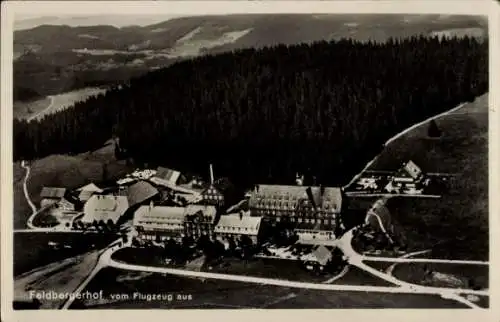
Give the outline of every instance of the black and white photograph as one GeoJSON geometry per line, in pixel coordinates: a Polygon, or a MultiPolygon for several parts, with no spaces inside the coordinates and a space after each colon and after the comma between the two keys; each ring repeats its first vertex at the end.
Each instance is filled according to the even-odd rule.
{"type": "Polygon", "coordinates": [[[11,155],[2,159],[12,173],[12,182],[1,180],[11,192],[12,208],[6,210],[2,199],[2,222],[10,221],[12,244],[12,310],[224,309],[490,309],[491,231],[489,188],[489,139],[491,27],[487,9],[482,14],[287,12],[257,13],[233,12],[182,14],[164,5],[153,13],[120,15],[119,9],[83,14],[66,5],[64,13],[16,10],[12,22],[12,86],[2,90],[12,96],[8,121],[11,138],[2,136],[2,151],[11,139],[11,155]]]}

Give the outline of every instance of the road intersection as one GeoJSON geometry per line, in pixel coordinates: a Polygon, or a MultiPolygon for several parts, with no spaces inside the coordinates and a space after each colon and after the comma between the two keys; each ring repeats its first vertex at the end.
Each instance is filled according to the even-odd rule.
{"type": "MultiPolygon", "coordinates": [[[[301,289],[332,291],[371,292],[384,293],[437,295],[443,298],[456,301],[473,308],[482,308],[466,298],[467,295],[489,296],[488,290],[479,290],[425,286],[401,281],[389,273],[380,271],[363,262],[372,260],[397,263],[401,262],[410,263],[414,260],[418,262],[435,262],[435,259],[417,258],[419,259],[403,258],[378,257],[365,256],[356,252],[351,246],[354,229],[347,232],[336,244],[343,252],[349,265],[354,266],[370,274],[395,285],[396,286],[379,286],[336,284],[329,284],[328,281],[321,283],[302,282],[279,279],[230,274],[195,271],[163,267],[130,264],[114,260],[112,257],[113,253],[122,248],[130,246],[130,237],[128,242],[124,243],[119,240],[114,242],[103,251],[94,269],[75,292],[81,292],[96,274],[105,267],[111,267],[123,270],[167,274],[188,277],[222,280],[246,283],[262,284],[301,289]]],[[[468,261],[438,260],[449,264],[462,263],[469,263],[468,261]]],[[[67,309],[71,306],[73,299],[69,299],[62,308],[67,309]]],[[[340,275],[346,273],[345,269],[340,275]]]]}

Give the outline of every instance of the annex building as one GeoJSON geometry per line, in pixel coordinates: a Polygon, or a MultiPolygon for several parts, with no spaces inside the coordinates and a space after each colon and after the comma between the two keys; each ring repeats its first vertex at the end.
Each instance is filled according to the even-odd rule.
{"type": "Polygon", "coordinates": [[[407,190],[412,191],[421,188],[422,185],[426,177],[424,173],[420,167],[415,164],[412,160],[410,160],[402,165],[402,167],[395,173],[390,182],[386,185],[385,190],[390,192],[395,191],[407,190]]]}
{"type": "Polygon", "coordinates": [[[150,204],[138,208],[134,215],[133,221],[133,225],[138,234],[139,239],[146,241],[164,240],[172,238],[176,240],[180,240],[184,233],[184,227],[185,207],[156,206],[150,204]]]}
{"type": "Polygon", "coordinates": [[[91,225],[95,226],[105,224],[109,226],[117,224],[119,219],[125,214],[129,207],[129,203],[127,197],[123,196],[103,195],[92,195],[85,204],[83,209],[84,215],[80,220],[86,227],[91,225]]]}
{"type": "Polygon", "coordinates": [[[203,235],[212,236],[214,229],[216,217],[216,207],[208,205],[188,205],[187,207],[155,206],[151,203],[150,205],[139,207],[134,215],[133,224],[138,234],[138,237],[143,240],[165,240],[171,238],[179,241],[183,236],[188,236],[197,238],[203,235]]]}
{"type": "Polygon", "coordinates": [[[221,216],[216,226],[214,231],[217,238],[223,241],[231,238],[234,240],[241,240],[244,236],[248,238],[253,244],[256,244],[258,240],[258,236],[260,231],[262,218],[260,217],[245,216],[241,214],[230,214],[221,216]]]}
{"type": "Polygon", "coordinates": [[[40,204],[42,208],[45,207],[61,202],[65,197],[66,193],[66,188],[54,187],[43,187],[41,192],[40,194],[41,200],[40,204]]]}

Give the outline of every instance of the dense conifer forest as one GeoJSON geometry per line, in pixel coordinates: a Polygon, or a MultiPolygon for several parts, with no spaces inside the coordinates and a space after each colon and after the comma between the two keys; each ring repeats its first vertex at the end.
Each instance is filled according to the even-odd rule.
{"type": "Polygon", "coordinates": [[[218,176],[229,176],[235,183],[266,182],[292,183],[298,170],[315,176],[318,183],[337,185],[345,183],[377,153],[388,138],[410,125],[484,93],[488,88],[488,43],[470,38],[444,40],[420,36],[401,40],[392,39],[384,43],[363,43],[347,40],[290,46],[280,45],[257,50],[247,49],[184,61],[135,79],[121,89],[113,88],[104,95],[79,103],[75,107],[32,122],[14,120],[14,156],[15,160],[38,158],[55,153],[78,153],[94,149],[114,135],[119,136],[121,145],[134,160],[160,164],[186,171],[207,172],[209,162],[213,163],[218,176]]]}

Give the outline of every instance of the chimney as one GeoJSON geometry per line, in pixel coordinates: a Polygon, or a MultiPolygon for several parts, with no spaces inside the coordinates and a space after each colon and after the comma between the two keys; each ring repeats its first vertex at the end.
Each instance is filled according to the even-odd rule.
{"type": "Polygon", "coordinates": [[[210,184],[213,185],[214,183],[213,167],[211,163],[210,165],[210,184]]]}
{"type": "Polygon", "coordinates": [[[243,210],[240,210],[239,215],[241,221],[243,217],[243,210]]]}

